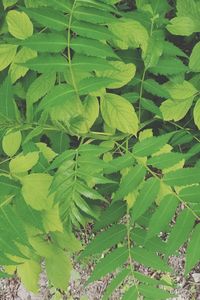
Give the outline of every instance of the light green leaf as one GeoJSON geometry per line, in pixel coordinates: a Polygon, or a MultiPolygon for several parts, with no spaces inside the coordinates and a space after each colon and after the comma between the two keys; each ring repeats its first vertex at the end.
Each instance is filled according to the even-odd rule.
{"type": "Polygon", "coordinates": [[[3,4],[4,8],[5,9],[11,6],[12,6],[17,3],[18,0],[3,0],[3,4]]]}
{"type": "Polygon", "coordinates": [[[200,70],[200,59],[199,55],[200,47],[200,42],[198,42],[194,47],[191,54],[189,61],[189,67],[191,71],[195,72],[199,72],[200,70]]]}
{"type": "Polygon", "coordinates": [[[128,257],[128,249],[122,247],[114,250],[98,262],[92,274],[88,280],[87,283],[88,284],[94,281],[99,279],[109,273],[114,271],[115,270],[119,267],[123,266],[123,264],[127,261],[128,257]]]}
{"type": "Polygon", "coordinates": [[[37,52],[28,48],[22,47],[24,48],[21,48],[15,57],[9,69],[9,72],[11,77],[12,83],[13,83],[21,77],[24,77],[28,71],[28,68],[19,64],[22,64],[31,59],[37,56],[37,52]]]}
{"type": "Polygon", "coordinates": [[[194,168],[186,168],[170,172],[166,174],[165,174],[163,179],[165,183],[171,186],[184,186],[189,185],[195,183],[200,183],[200,168],[196,167],[192,167],[194,168]]]}
{"type": "Polygon", "coordinates": [[[7,67],[11,64],[15,56],[17,50],[17,46],[16,45],[4,44],[0,44],[0,71],[4,70],[7,67]]]}
{"type": "Polygon", "coordinates": [[[136,201],[133,205],[132,212],[132,220],[135,221],[147,210],[156,199],[157,195],[159,191],[160,185],[159,180],[158,180],[154,178],[151,178],[146,181],[145,182],[142,187],[137,198],[136,197],[136,201]]]}
{"type": "Polygon", "coordinates": [[[8,29],[10,33],[10,34],[19,39],[23,40],[29,37],[33,34],[33,25],[29,18],[24,12],[20,12],[15,10],[12,10],[7,13],[6,20],[8,25],[8,29]]]}
{"type": "Polygon", "coordinates": [[[112,40],[113,44],[121,49],[136,48],[142,47],[141,48],[145,53],[147,49],[149,36],[147,31],[146,28],[137,21],[131,19],[121,18],[119,23],[119,19],[118,21],[108,25],[109,29],[118,39],[114,39],[112,40]]]}
{"type": "Polygon", "coordinates": [[[124,63],[120,61],[113,61],[109,63],[115,68],[112,70],[108,70],[110,71],[105,70],[104,72],[97,72],[97,76],[104,77],[113,78],[111,79],[116,79],[116,82],[114,82],[107,87],[111,89],[120,88],[127,84],[135,75],[136,69],[135,65],[131,63],[127,64],[124,63]]]}
{"type": "Polygon", "coordinates": [[[186,254],[185,273],[186,276],[191,270],[200,260],[200,250],[199,252],[200,244],[200,224],[197,224],[194,229],[190,238],[187,249],[186,254]]]}
{"type": "Polygon", "coordinates": [[[14,132],[7,132],[5,136],[3,138],[2,143],[3,151],[9,156],[13,156],[17,152],[20,147],[22,139],[22,136],[20,131],[16,131],[14,132]]]}
{"type": "Polygon", "coordinates": [[[30,259],[31,260],[26,260],[24,263],[20,264],[17,268],[17,273],[19,276],[26,289],[34,293],[38,293],[39,289],[39,277],[41,270],[40,262],[30,259]]]}
{"type": "Polygon", "coordinates": [[[200,99],[196,102],[193,113],[194,117],[194,122],[198,128],[199,130],[200,128],[200,99]]]}
{"type": "Polygon", "coordinates": [[[118,190],[116,192],[113,200],[115,201],[117,200],[121,200],[131,192],[135,190],[142,181],[144,178],[146,172],[145,168],[141,165],[137,165],[128,172],[128,174],[123,177],[118,190]]]}
{"type": "Polygon", "coordinates": [[[188,238],[191,231],[194,225],[195,219],[195,218],[191,211],[187,208],[185,208],[178,216],[176,220],[176,222],[172,229],[172,230],[168,238],[166,246],[166,255],[169,256],[175,253],[175,251],[179,249],[182,245],[188,238]]]}
{"type": "Polygon", "coordinates": [[[28,171],[38,162],[39,158],[39,153],[37,152],[30,152],[25,155],[21,154],[16,157],[10,161],[9,165],[10,171],[10,172],[14,174],[19,173],[27,172],[28,171]]]}
{"type": "Polygon", "coordinates": [[[50,175],[46,174],[32,173],[22,178],[22,194],[26,203],[36,210],[46,210],[47,208],[51,208],[53,204],[53,195],[49,195],[49,189],[52,182],[52,178],[50,175]]]}
{"type": "Polygon", "coordinates": [[[168,82],[163,85],[164,87],[169,93],[172,99],[173,99],[177,101],[183,101],[191,98],[194,97],[197,92],[198,92],[196,88],[188,81],[185,80],[181,83],[175,83],[171,81],[168,82]]]}
{"type": "Polygon", "coordinates": [[[46,210],[43,213],[43,221],[44,227],[47,233],[48,232],[55,232],[53,231],[63,232],[63,225],[60,218],[60,214],[59,207],[58,205],[55,205],[51,208],[49,210],[47,206],[46,210]]]}
{"type": "Polygon", "coordinates": [[[94,240],[87,245],[83,252],[82,252],[80,257],[81,259],[87,256],[94,255],[92,254],[100,253],[107,249],[108,249],[117,244],[123,240],[127,232],[127,230],[125,226],[121,224],[117,224],[119,225],[114,225],[110,228],[96,236],[94,240]]]}
{"type": "Polygon", "coordinates": [[[192,105],[193,101],[193,97],[190,99],[182,102],[178,101],[174,101],[169,99],[163,102],[162,103],[160,107],[163,117],[163,119],[167,121],[171,120],[178,121],[185,117],[185,116],[189,110],[192,105]]]}
{"type": "Polygon", "coordinates": [[[167,28],[169,32],[175,35],[184,36],[189,36],[195,32],[198,32],[200,29],[200,24],[198,27],[189,15],[188,16],[182,17],[181,16],[177,17],[174,18],[170,20],[171,24],[167,25],[167,28]]]}
{"type": "Polygon", "coordinates": [[[106,95],[102,97],[101,102],[101,112],[104,120],[106,124],[112,128],[117,129],[125,133],[129,133],[135,135],[137,135],[136,134],[138,130],[138,119],[134,109],[132,105],[124,98],[120,96],[115,94],[107,93],[106,95]]]}
{"type": "Polygon", "coordinates": [[[65,252],[55,248],[54,254],[50,257],[46,258],[45,262],[47,274],[49,281],[57,288],[65,291],[68,287],[70,276],[71,271],[72,267],[70,259],[65,252]]]}

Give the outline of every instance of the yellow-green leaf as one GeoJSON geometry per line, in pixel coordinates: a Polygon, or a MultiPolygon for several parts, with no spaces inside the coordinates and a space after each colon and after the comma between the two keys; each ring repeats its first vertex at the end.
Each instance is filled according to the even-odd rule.
{"type": "Polygon", "coordinates": [[[135,75],[136,70],[136,66],[133,64],[132,63],[126,64],[121,61],[114,61],[112,62],[108,62],[116,69],[112,70],[106,70],[101,72],[97,72],[97,75],[101,77],[106,77],[111,78],[115,80],[117,81],[112,83],[107,87],[111,89],[120,88],[127,84],[135,75]]]}
{"type": "Polygon", "coordinates": [[[53,195],[49,195],[49,189],[52,182],[52,178],[49,174],[32,173],[22,178],[22,194],[26,203],[36,210],[44,210],[49,209],[52,207],[53,203],[53,195]]]}
{"type": "Polygon", "coordinates": [[[39,289],[39,284],[38,286],[39,281],[39,277],[41,270],[40,262],[30,259],[31,260],[26,260],[24,263],[20,264],[17,268],[17,272],[22,282],[26,288],[28,290],[34,293],[38,293],[39,289]]]}
{"type": "Polygon", "coordinates": [[[43,213],[43,219],[44,227],[46,231],[46,232],[50,232],[57,231],[62,232],[63,230],[63,226],[60,218],[59,207],[60,206],[56,205],[51,208],[47,210],[43,213]]]}
{"type": "Polygon", "coordinates": [[[0,44],[0,71],[4,70],[5,68],[11,64],[14,58],[16,53],[17,47],[16,45],[4,44],[0,44]]]}
{"type": "Polygon", "coordinates": [[[16,38],[23,40],[29,37],[33,34],[33,25],[28,16],[24,12],[20,12],[15,10],[12,10],[7,13],[6,20],[8,25],[8,29],[11,35],[12,35],[16,38]]]}
{"type": "Polygon", "coordinates": [[[21,173],[29,171],[38,161],[39,159],[39,153],[37,152],[31,152],[25,155],[22,155],[22,154],[18,156],[11,160],[9,164],[10,172],[13,173],[21,173]]]}
{"type": "Polygon", "coordinates": [[[20,131],[17,131],[13,132],[8,132],[3,138],[2,143],[3,151],[9,156],[13,156],[17,152],[20,147],[22,139],[22,136],[20,131]]]}
{"type": "Polygon", "coordinates": [[[115,94],[108,93],[103,97],[101,99],[101,112],[104,120],[106,124],[112,128],[117,129],[122,132],[131,134],[136,135],[136,134],[138,130],[138,118],[132,105],[124,98],[120,96],[115,94]]]}

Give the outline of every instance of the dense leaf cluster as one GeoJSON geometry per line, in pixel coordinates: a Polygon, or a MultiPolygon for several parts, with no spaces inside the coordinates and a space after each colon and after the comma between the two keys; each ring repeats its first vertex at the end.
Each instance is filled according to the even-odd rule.
{"type": "Polygon", "coordinates": [[[163,273],[174,275],[168,263],[169,256],[178,254],[181,245],[186,245],[185,277],[200,260],[200,207],[199,203],[200,185],[200,132],[200,44],[198,40],[200,29],[200,2],[196,0],[177,0],[176,5],[166,0],[138,0],[134,1],[100,0],[1,0],[0,5],[0,136],[1,140],[0,185],[0,253],[1,277],[18,275],[28,290],[37,292],[39,277],[44,264],[49,282],[60,291],[67,291],[72,266],[71,256],[82,250],[79,259],[87,261],[87,257],[99,255],[99,259],[87,283],[97,280],[115,270],[115,276],[108,286],[102,299],[109,299],[114,290],[124,282],[128,283],[122,299],[167,299],[172,297],[173,284],[163,273]],[[93,222],[95,237],[83,250],[82,242],[76,238],[76,232],[89,224],[93,222]],[[147,276],[134,269],[134,263],[138,263],[153,271],[152,276],[147,276]]]}

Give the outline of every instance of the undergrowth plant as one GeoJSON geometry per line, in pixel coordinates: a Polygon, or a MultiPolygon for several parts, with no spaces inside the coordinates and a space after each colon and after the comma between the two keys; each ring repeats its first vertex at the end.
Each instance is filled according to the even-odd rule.
{"type": "Polygon", "coordinates": [[[19,276],[27,289],[37,293],[40,273],[45,269],[50,284],[61,293],[67,291],[72,267],[72,257],[80,252],[79,260],[87,263],[89,258],[99,259],[87,283],[91,283],[114,271],[114,276],[101,299],[108,300],[116,288],[124,283],[126,289],[121,299],[168,299],[173,297],[173,270],[168,262],[171,255],[177,255],[180,248],[184,245],[185,253],[185,278],[200,260],[200,208],[199,204],[200,188],[200,163],[199,159],[200,145],[200,46],[199,38],[200,26],[200,2],[196,0],[139,0],[133,1],[99,0],[1,0],[0,5],[0,132],[1,142],[0,181],[0,253],[1,277],[19,276]],[[78,232],[88,225],[93,224],[94,239],[83,249],[84,243],[76,238],[78,232]],[[148,268],[148,276],[143,274],[139,265],[148,268]]]}

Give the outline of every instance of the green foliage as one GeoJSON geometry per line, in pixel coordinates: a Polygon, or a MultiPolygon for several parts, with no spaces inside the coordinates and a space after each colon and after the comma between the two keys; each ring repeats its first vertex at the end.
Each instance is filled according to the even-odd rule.
{"type": "Polygon", "coordinates": [[[173,271],[168,263],[169,256],[176,255],[184,244],[186,249],[185,277],[200,260],[199,249],[199,229],[200,211],[199,200],[200,186],[199,135],[200,121],[199,78],[200,64],[198,34],[200,30],[200,6],[198,0],[178,0],[170,6],[169,1],[135,0],[133,10],[131,1],[103,0],[50,0],[3,0],[0,13],[0,140],[0,260],[1,270],[0,277],[19,276],[28,290],[38,293],[42,262],[45,267],[49,283],[61,293],[68,291],[72,262],[80,251],[79,261],[94,258],[98,261],[86,284],[100,279],[110,273],[116,272],[101,299],[108,300],[117,287],[124,285],[122,299],[165,299],[172,298],[173,283],[160,279],[160,272],[170,274],[173,279],[173,271]],[[84,241],[79,241],[75,236],[89,224],[94,225],[91,241],[83,248],[84,241]],[[135,271],[135,263],[140,264],[150,270],[151,276],[135,271]]]}

